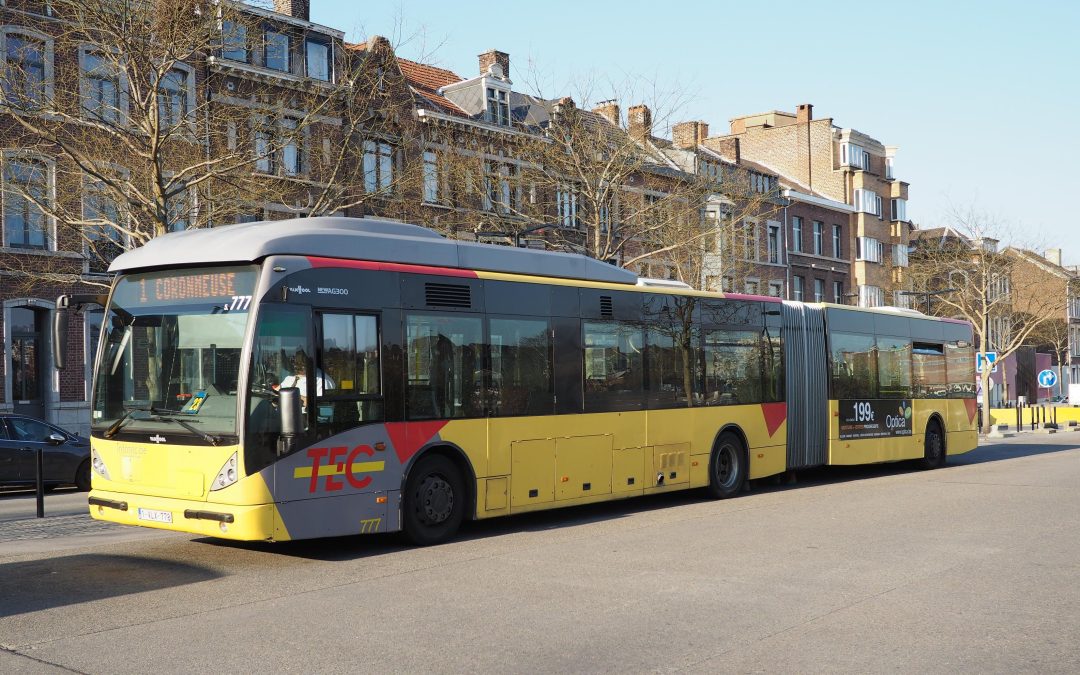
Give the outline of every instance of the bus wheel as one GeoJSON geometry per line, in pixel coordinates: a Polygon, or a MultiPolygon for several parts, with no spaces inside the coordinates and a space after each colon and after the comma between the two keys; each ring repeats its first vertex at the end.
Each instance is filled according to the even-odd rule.
{"type": "Polygon", "coordinates": [[[944,466],[946,462],[945,440],[940,424],[937,420],[933,420],[928,424],[925,436],[924,449],[924,457],[920,463],[922,468],[927,469],[932,469],[944,466]]]}
{"type": "Polygon", "coordinates": [[[708,493],[714,498],[719,499],[731,497],[739,492],[745,482],[748,470],[747,461],[747,454],[742,442],[735,433],[725,432],[720,435],[715,444],[710,459],[708,493]]]}
{"type": "Polygon", "coordinates": [[[426,546],[444,542],[456,533],[464,517],[466,496],[461,473],[449,459],[440,455],[427,455],[419,460],[410,472],[406,484],[403,507],[403,529],[408,539],[416,545],[426,546]]]}

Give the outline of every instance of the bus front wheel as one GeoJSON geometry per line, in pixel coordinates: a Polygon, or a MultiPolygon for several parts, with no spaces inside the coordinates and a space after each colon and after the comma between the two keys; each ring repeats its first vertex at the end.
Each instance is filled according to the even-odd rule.
{"type": "Polygon", "coordinates": [[[416,545],[425,546],[441,543],[452,537],[458,529],[464,517],[466,496],[461,473],[451,460],[441,455],[427,455],[419,460],[410,472],[406,484],[403,507],[403,529],[407,538],[416,545]]]}
{"type": "Polygon", "coordinates": [[[710,458],[708,491],[710,496],[717,499],[727,498],[736,495],[742,487],[746,479],[748,469],[747,452],[740,438],[735,434],[729,431],[721,434],[716,441],[710,458]]]}
{"type": "Polygon", "coordinates": [[[946,462],[946,454],[944,434],[943,434],[940,423],[936,420],[932,420],[927,427],[924,444],[924,457],[920,463],[923,469],[934,469],[944,466],[946,462]]]}

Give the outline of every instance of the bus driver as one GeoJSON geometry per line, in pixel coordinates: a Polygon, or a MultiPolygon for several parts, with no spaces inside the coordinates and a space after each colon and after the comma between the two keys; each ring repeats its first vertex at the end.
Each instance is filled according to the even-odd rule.
{"type": "MultiPolygon", "coordinates": [[[[307,360],[303,352],[297,352],[293,360],[293,374],[286,376],[275,389],[286,387],[295,387],[300,391],[302,405],[306,410],[308,385],[306,376],[307,360]]],[[[324,389],[333,389],[337,387],[334,381],[321,370],[316,368],[316,396],[323,396],[324,389]]]]}

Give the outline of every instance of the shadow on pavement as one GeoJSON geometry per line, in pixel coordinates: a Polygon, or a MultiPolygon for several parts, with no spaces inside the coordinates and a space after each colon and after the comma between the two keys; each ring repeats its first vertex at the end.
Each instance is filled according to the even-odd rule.
{"type": "Polygon", "coordinates": [[[0,564],[0,617],[3,617],[119,596],[206,581],[222,575],[207,568],[179,562],[122,555],[80,554],[69,556],[0,564]]]}
{"type": "MultiPolygon", "coordinates": [[[[678,507],[708,499],[701,488],[603,503],[576,506],[465,523],[455,541],[466,541],[522,532],[540,531],[606,521],[653,510],[678,507]]],[[[260,542],[240,542],[207,538],[193,540],[202,544],[249,550],[269,554],[326,561],[346,561],[392,553],[413,548],[400,533],[392,533],[274,543],[260,542]]],[[[923,471],[914,461],[851,466],[831,466],[799,470],[793,483],[787,474],[751,481],[747,494],[771,492],[811,486],[827,485],[923,471]]],[[[967,454],[949,457],[948,466],[971,465],[1076,449],[1078,445],[1058,444],[1026,444],[1013,442],[982,446],[967,454]]]]}

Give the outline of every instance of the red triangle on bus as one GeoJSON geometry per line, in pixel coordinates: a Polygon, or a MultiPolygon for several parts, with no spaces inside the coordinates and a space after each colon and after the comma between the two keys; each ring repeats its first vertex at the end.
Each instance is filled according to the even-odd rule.
{"type": "Polygon", "coordinates": [[[448,423],[445,419],[425,422],[409,422],[387,423],[385,428],[401,465],[405,465],[412,456],[438,434],[441,429],[448,423]]]}
{"type": "Polygon", "coordinates": [[[779,402],[775,403],[762,403],[761,406],[768,432],[770,437],[774,435],[777,430],[786,419],[787,411],[785,402],[779,402]]]}

